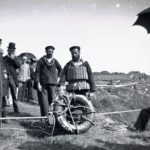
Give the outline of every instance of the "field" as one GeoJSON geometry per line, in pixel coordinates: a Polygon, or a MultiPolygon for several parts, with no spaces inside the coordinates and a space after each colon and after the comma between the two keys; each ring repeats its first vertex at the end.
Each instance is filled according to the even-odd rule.
{"type": "MultiPolygon", "coordinates": [[[[139,132],[131,132],[126,130],[126,126],[130,125],[134,123],[137,117],[139,112],[125,113],[120,114],[104,115],[97,114],[100,112],[109,112],[138,109],[144,108],[150,105],[150,87],[148,83],[142,82],[134,86],[130,86],[118,88],[111,87],[107,88],[98,88],[96,94],[96,98],[91,99],[96,109],[96,118],[95,125],[87,132],[83,134],[75,135],[68,134],[63,131],[57,126],[54,131],[53,135],[51,135],[52,131],[52,127],[46,126],[44,120],[19,120],[15,121],[9,120],[9,122],[5,124],[3,123],[1,124],[0,133],[0,149],[3,150],[17,150],[15,149],[24,150],[67,150],[65,149],[74,150],[130,150],[150,150],[150,134],[149,123],[146,130],[146,131],[138,133],[139,132]]],[[[22,114],[17,115],[12,112],[12,106],[7,107],[7,116],[39,116],[40,114],[38,105],[28,104],[30,103],[19,102],[19,106],[22,114]]]]}

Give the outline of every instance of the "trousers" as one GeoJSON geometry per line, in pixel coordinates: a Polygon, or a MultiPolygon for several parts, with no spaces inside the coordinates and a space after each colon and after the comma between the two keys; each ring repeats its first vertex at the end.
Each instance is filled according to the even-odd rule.
{"type": "Polygon", "coordinates": [[[55,85],[45,84],[46,85],[42,85],[42,89],[41,93],[39,90],[38,93],[38,99],[40,107],[41,115],[42,116],[46,116],[48,114],[48,110],[49,106],[55,98],[55,93],[56,87],[55,85]]]}
{"type": "Polygon", "coordinates": [[[10,77],[9,80],[8,84],[9,83],[10,92],[12,96],[13,104],[13,108],[15,113],[18,113],[19,111],[18,105],[17,102],[17,96],[16,91],[17,93],[17,87],[14,81],[13,77],[10,77]]]}
{"type": "Polygon", "coordinates": [[[135,121],[134,127],[138,130],[142,130],[140,131],[145,130],[147,124],[150,116],[150,107],[148,108],[142,109],[138,117],[136,123],[135,121]]]}

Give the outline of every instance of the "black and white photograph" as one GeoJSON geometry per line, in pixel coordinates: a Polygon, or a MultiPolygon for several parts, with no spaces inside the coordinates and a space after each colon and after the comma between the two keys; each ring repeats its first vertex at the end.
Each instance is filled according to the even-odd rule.
{"type": "Polygon", "coordinates": [[[0,3],[0,103],[0,150],[100,150],[150,150],[150,49],[150,0],[1,0],[0,3]]]}

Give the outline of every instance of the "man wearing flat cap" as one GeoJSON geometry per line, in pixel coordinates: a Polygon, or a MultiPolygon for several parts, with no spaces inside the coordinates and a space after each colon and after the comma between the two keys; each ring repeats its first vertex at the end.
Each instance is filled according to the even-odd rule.
{"type": "Polygon", "coordinates": [[[93,92],[95,91],[95,85],[93,77],[91,68],[88,62],[80,58],[80,47],[78,46],[73,46],[69,48],[71,49],[70,50],[72,58],[65,66],[63,70],[61,75],[60,82],[59,82],[61,86],[60,87],[60,94],[64,93],[63,92],[63,87],[65,84],[65,82],[68,82],[68,85],[66,86],[66,90],[70,92],[74,92],[73,91],[77,94],[81,94],[85,95],[88,91],[93,92]]]}
{"type": "Polygon", "coordinates": [[[61,66],[58,61],[54,58],[53,57],[53,53],[55,48],[52,46],[46,46],[45,49],[46,55],[40,58],[37,63],[36,72],[36,79],[38,92],[38,96],[41,112],[41,116],[43,116],[47,115],[49,106],[55,98],[55,93],[56,85],[58,84],[58,80],[60,76],[61,70],[62,70],[61,66]]]}
{"type": "Polygon", "coordinates": [[[17,76],[17,72],[16,70],[20,68],[20,64],[15,55],[15,49],[16,51],[15,43],[11,42],[10,42],[8,46],[8,50],[7,51],[8,53],[4,58],[5,65],[8,73],[8,78],[9,86],[13,101],[13,105],[14,111],[15,113],[19,113],[19,110],[17,102],[17,95],[16,97],[17,93],[16,95],[17,91],[17,88],[19,84],[18,78],[17,76]]]}

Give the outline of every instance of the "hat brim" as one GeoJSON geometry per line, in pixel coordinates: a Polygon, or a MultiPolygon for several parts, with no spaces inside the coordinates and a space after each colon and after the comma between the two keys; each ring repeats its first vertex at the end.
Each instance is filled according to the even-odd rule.
{"type": "Polygon", "coordinates": [[[15,51],[17,49],[15,48],[8,47],[8,51],[12,51],[11,50],[15,51]]]}

